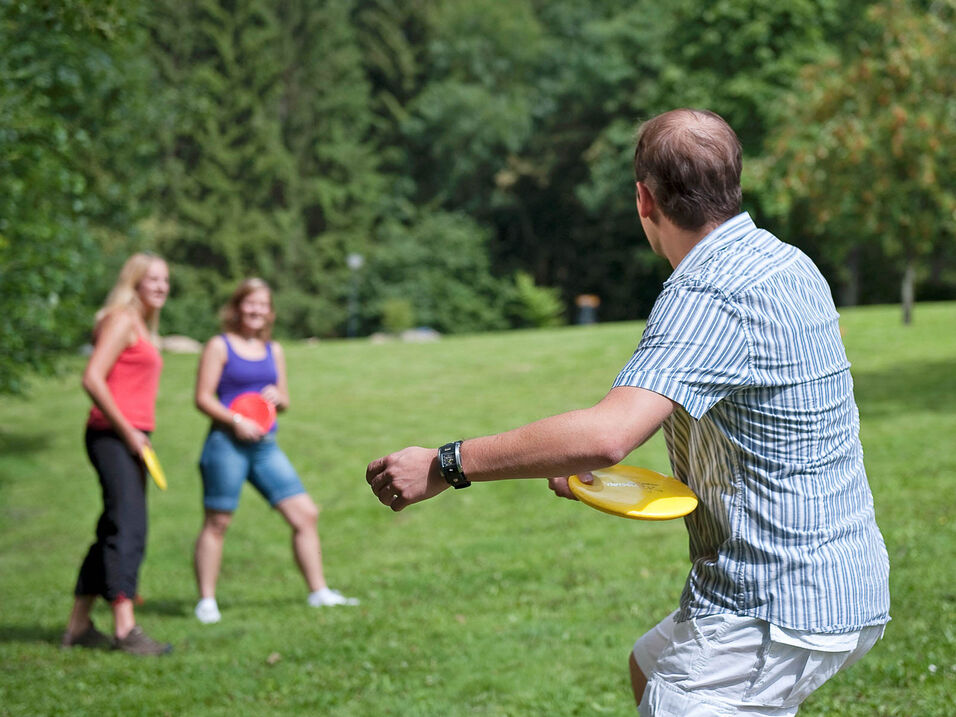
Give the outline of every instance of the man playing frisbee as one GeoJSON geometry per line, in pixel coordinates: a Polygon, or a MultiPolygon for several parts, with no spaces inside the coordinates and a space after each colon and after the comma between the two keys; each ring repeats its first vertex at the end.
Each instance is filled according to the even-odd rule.
{"type": "MultiPolygon", "coordinates": [[[[366,477],[378,500],[396,510],[474,481],[569,475],[618,463],[662,427],[675,476],[694,490],[700,505],[687,519],[692,566],[677,609],[635,643],[629,662],[634,693],[642,715],[794,715],[805,698],[833,674],[860,658],[878,640],[889,617],[888,562],[864,468],[852,381],[828,284],[807,256],[762,230],[740,208],[741,147],[732,129],[714,113],[682,109],[662,114],[641,126],[634,158],[637,210],[651,248],[674,268],[654,306],[637,349],[604,398],[594,406],[547,418],[498,435],[450,443],[437,450],[413,446],[371,462],[366,477]]],[[[548,480],[556,494],[571,498],[565,477],[548,480]]]]}

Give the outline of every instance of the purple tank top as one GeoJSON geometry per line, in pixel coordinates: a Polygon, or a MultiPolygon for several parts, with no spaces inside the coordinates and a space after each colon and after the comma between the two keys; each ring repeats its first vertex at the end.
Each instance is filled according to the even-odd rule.
{"type": "MultiPolygon", "coordinates": [[[[233,349],[227,337],[223,334],[221,336],[227,348],[227,359],[224,365],[217,389],[217,395],[221,403],[227,407],[239,395],[246,392],[259,392],[266,386],[277,382],[277,374],[272,349],[271,342],[266,342],[266,355],[263,359],[255,360],[248,360],[238,355],[233,349]]],[[[269,432],[274,433],[277,429],[277,422],[269,432]]]]}

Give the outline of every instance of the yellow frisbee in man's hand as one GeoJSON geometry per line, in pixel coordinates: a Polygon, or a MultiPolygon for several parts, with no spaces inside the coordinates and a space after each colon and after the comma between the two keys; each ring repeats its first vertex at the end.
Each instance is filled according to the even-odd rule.
{"type": "Polygon", "coordinates": [[[583,482],[575,475],[570,476],[568,484],[571,491],[579,500],[596,509],[609,514],[627,518],[645,520],[666,520],[681,517],[690,513],[697,507],[698,499],[688,486],[672,477],[646,469],[623,465],[616,465],[608,468],[591,471],[594,483],[588,484],[583,482]]]}
{"type": "Polygon", "coordinates": [[[167,482],[162,468],[155,452],[151,446],[147,445],[142,448],[142,457],[148,471],[157,486],[164,491],[167,489],[167,482]]]}

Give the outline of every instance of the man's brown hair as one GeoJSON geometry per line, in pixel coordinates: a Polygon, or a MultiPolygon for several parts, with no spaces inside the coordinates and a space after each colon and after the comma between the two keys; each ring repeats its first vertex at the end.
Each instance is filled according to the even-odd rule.
{"type": "Polygon", "coordinates": [[[709,224],[720,224],[740,213],[741,195],[740,179],[742,160],[741,144],[733,130],[720,116],[707,110],[677,109],[662,114],[644,123],[639,130],[634,159],[635,178],[648,186],[663,214],[681,229],[694,230],[709,224]]]}

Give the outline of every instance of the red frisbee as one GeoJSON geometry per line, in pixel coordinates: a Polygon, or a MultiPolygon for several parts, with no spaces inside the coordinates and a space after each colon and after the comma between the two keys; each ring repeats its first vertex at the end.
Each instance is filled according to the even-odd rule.
{"type": "Polygon", "coordinates": [[[269,431],[275,423],[276,417],[276,410],[274,405],[257,392],[246,392],[236,397],[229,406],[231,410],[256,423],[264,433],[269,431]]]}

